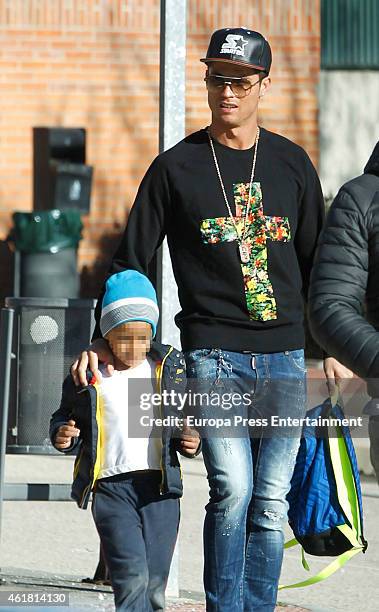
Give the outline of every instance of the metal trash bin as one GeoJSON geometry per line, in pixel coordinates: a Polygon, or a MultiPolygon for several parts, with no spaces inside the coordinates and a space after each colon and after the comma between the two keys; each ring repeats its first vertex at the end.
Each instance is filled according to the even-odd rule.
{"type": "Polygon", "coordinates": [[[82,225],[80,211],[76,209],[58,210],[54,210],[34,212],[17,212],[13,214],[14,225],[9,238],[19,256],[15,258],[16,267],[21,268],[15,271],[15,286],[14,294],[24,297],[79,298],[80,282],[77,266],[77,250],[81,235],[82,225]]]}

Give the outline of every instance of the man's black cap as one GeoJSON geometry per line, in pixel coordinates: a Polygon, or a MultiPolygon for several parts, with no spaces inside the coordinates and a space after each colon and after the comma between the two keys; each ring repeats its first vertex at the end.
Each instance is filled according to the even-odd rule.
{"type": "Polygon", "coordinates": [[[270,70],[272,58],[271,49],[267,40],[259,33],[249,29],[240,27],[241,28],[226,28],[215,31],[212,35],[206,57],[199,60],[206,63],[215,62],[225,62],[247,66],[265,72],[267,76],[270,70]]]}

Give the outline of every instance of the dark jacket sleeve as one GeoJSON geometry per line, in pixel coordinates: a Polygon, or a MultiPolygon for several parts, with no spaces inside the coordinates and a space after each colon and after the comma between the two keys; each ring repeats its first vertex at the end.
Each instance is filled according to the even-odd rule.
{"type": "MultiPolygon", "coordinates": [[[[73,408],[76,400],[76,390],[71,375],[66,377],[63,383],[61,401],[59,409],[53,413],[50,420],[49,435],[52,445],[54,446],[56,433],[60,426],[67,424],[72,417],[73,408]]],[[[73,439],[71,446],[65,449],[55,449],[65,453],[69,453],[74,450],[75,450],[80,441],[80,437],[73,439]]]]}
{"type": "MultiPolygon", "coordinates": [[[[167,221],[169,216],[170,202],[170,197],[167,172],[164,164],[159,155],[151,165],[141,183],[134,203],[131,209],[126,227],[119,246],[115,253],[107,276],[128,269],[133,269],[147,275],[149,266],[157,250],[161,244],[167,232],[167,221]]],[[[101,307],[104,290],[104,285],[99,296],[95,311],[96,324],[92,339],[101,337],[99,322],[101,314],[101,307]]]]}
{"type": "Polygon", "coordinates": [[[302,292],[304,300],[304,324],[307,350],[315,357],[324,359],[327,355],[320,346],[317,345],[311,335],[309,328],[310,327],[307,307],[309,288],[310,276],[314,261],[318,240],[323,227],[325,216],[325,205],[319,178],[317,173],[309,157],[304,152],[304,176],[303,187],[300,200],[299,209],[298,224],[294,242],[302,279],[302,292]]]}
{"type": "Polygon", "coordinates": [[[302,277],[304,299],[307,300],[310,275],[313,264],[319,236],[324,224],[325,214],[325,206],[321,187],[318,175],[309,157],[305,154],[304,165],[305,178],[301,195],[297,230],[294,240],[297,256],[302,277]]]}
{"type": "Polygon", "coordinates": [[[379,334],[365,318],[364,309],[369,270],[370,215],[362,212],[359,203],[355,201],[351,192],[347,188],[342,188],[330,208],[325,228],[322,234],[312,274],[309,298],[309,314],[312,334],[322,347],[362,378],[378,377],[379,373],[379,334]]]}
{"type": "MultiPolygon", "coordinates": [[[[184,356],[182,352],[175,348],[174,349],[173,354],[176,356],[168,360],[168,369],[170,373],[164,372],[165,378],[165,387],[169,390],[173,389],[176,393],[185,394],[187,391],[187,385],[186,366],[184,356]]],[[[189,454],[182,449],[180,442],[180,433],[176,428],[172,428],[170,434],[172,438],[171,443],[174,450],[186,458],[193,458],[198,456],[202,451],[202,442],[199,438],[199,444],[195,453],[196,454],[189,454]]],[[[176,417],[179,416],[186,418],[186,406],[180,415],[176,407],[171,414],[176,417]]]]}

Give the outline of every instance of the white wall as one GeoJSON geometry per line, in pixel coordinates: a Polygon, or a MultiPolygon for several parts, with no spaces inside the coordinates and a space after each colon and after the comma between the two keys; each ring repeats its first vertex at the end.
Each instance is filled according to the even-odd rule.
{"type": "Polygon", "coordinates": [[[319,172],[325,196],[335,195],[342,184],[362,173],[365,165],[376,143],[379,139],[379,71],[365,71],[321,71],[319,86],[319,120],[320,142],[320,161],[319,172]]]}

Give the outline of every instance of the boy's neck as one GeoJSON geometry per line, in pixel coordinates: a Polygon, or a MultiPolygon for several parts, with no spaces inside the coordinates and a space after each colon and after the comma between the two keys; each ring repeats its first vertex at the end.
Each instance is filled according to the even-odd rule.
{"type": "Polygon", "coordinates": [[[114,364],[115,370],[119,371],[123,371],[132,369],[137,367],[142,364],[145,360],[146,356],[145,357],[133,365],[132,366],[127,364],[126,364],[116,357],[115,358],[114,364]]]}

